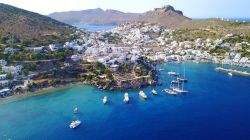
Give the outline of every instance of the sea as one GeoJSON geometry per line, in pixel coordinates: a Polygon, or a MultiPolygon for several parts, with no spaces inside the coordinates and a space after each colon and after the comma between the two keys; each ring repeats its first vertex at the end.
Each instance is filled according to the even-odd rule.
{"type": "Polygon", "coordinates": [[[81,24],[75,24],[72,26],[74,26],[80,29],[90,31],[90,32],[103,31],[112,29],[116,27],[116,25],[95,25],[81,24]]]}
{"type": "Polygon", "coordinates": [[[55,139],[60,140],[138,140],[250,140],[250,78],[248,77],[234,75],[231,77],[226,73],[216,72],[215,68],[220,65],[202,63],[198,64],[194,63],[182,63],[180,64],[158,64],[157,69],[165,69],[159,73],[159,79],[162,84],[161,86],[152,86],[136,90],[110,91],[100,90],[92,86],[82,85],[44,95],[36,96],[5,104],[0,104],[0,140],[51,140],[55,139]],[[170,82],[173,78],[167,75],[167,71],[176,71],[183,75],[188,79],[188,83],[184,84],[184,88],[190,92],[182,95],[173,96],[163,93],[162,90],[170,87],[170,82]],[[81,120],[82,124],[75,129],[70,129],[68,124],[77,119],[81,120]],[[125,91],[129,93],[130,99],[129,105],[124,103],[123,99],[125,91]],[[141,99],[138,94],[141,89],[148,95],[148,100],[141,99]],[[108,96],[109,100],[108,105],[103,105],[102,100],[103,96],[108,96]],[[159,95],[155,96],[151,94],[151,89],[155,89],[159,95]],[[79,114],[74,114],[73,110],[76,105],[79,110],[79,114]]]}

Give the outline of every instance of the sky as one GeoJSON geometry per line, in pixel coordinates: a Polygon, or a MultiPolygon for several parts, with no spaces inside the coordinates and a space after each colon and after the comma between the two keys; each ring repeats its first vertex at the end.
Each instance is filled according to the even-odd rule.
{"type": "Polygon", "coordinates": [[[208,18],[213,17],[236,18],[250,18],[250,14],[249,10],[250,0],[0,0],[0,3],[10,4],[11,5],[31,11],[39,13],[45,15],[55,12],[69,11],[73,11],[89,9],[98,8],[119,10],[125,12],[130,12],[141,13],[159,7],[166,5],[172,5],[175,9],[183,11],[184,15],[193,18],[208,18]]]}

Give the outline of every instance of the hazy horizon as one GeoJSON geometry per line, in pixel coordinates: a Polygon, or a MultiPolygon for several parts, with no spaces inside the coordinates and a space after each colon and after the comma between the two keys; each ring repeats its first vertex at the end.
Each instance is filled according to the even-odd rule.
{"type": "Polygon", "coordinates": [[[250,18],[250,15],[248,15],[248,5],[250,5],[250,1],[244,0],[233,1],[231,0],[228,1],[224,0],[219,1],[213,0],[200,1],[196,0],[181,0],[183,1],[177,0],[139,0],[135,1],[131,0],[126,0],[121,1],[113,0],[73,0],[69,1],[65,0],[38,0],[34,1],[26,0],[0,0],[0,2],[21,8],[27,10],[39,13],[45,15],[56,12],[78,11],[83,10],[100,8],[105,10],[109,9],[122,11],[123,12],[138,13],[142,13],[166,5],[172,5],[175,9],[180,10],[184,13],[185,16],[195,19],[204,18],[222,17],[227,18],[250,18]]]}

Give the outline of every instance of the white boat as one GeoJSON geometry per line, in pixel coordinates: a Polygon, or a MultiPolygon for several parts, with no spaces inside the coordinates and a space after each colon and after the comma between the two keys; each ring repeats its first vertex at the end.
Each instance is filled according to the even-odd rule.
{"type": "Polygon", "coordinates": [[[103,104],[106,104],[108,101],[108,97],[106,96],[104,96],[103,100],[103,104]]]}
{"type": "Polygon", "coordinates": [[[178,93],[170,89],[164,89],[163,91],[168,94],[173,95],[177,95],[178,93]]]}
{"type": "Polygon", "coordinates": [[[229,76],[233,76],[233,75],[230,71],[228,74],[229,76]]]}
{"type": "Polygon", "coordinates": [[[176,76],[180,75],[176,72],[171,71],[167,73],[169,74],[168,75],[172,76],[176,76]]]}
{"type": "Polygon", "coordinates": [[[184,82],[188,82],[188,79],[184,78],[177,77],[177,81],[184,82]]]}
{"type": "Polygon", "coordinates": [[[124,96],[124,102],[127,103],[129,102],[129,97],[128,93],[125,93],[124,96]]]}
{"type": "Polygon", "coordinates": [[[157,91],[153,89],[151,92],[153,95],[158,95],[157,91]]]}
{"type": "Polygon", "coordinates": [[[159,71],[165,71],[165,69],[159,69],[159,71]]]}
{"type": "Polygon", "coordinates": [[[175,88],[171,89],[175,92],[180,93],[188,93],[188,91],[186,90],[184,90],[180,88],[175,88]]]}
{"type": "Polygon", "coordinates": [[[72,130],[73,129],[77,127],[81,124],[81,121],[77,120],[73,121],[72,121],[69,126],[72,130]]]}
{"type": "Polygon", "coordinates": [[[143,99],[147,99],[147,98],[146,94],[142,91],[140,91],[139,94],[139,96],[143,98],[143,99]]]}
{"type": "Polygon", "coordinates": [[[76,107],[75,106],[74,111],[75,114],[78,113],[78,108],[76,107]]]}

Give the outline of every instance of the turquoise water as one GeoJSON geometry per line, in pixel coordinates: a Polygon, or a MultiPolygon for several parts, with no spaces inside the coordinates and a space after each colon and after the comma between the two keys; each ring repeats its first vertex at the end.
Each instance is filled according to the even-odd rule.
{"type": "Polygon", "coordinates": [[[11,139],[20,140],[27,139],[58,139],[62,140],[73,139],[96,140],[121,140],[125,139],[136,140],[140,139],[147,140],[157,139],[164,140],[211,140],[215,139],[224,140],[250,140],[250,78],[238,76],[229,77],[226,73],[219,73],[213,70],[217,65],[203,64],[173,64],[171,65],[159,65],[159,68],[163,68],[167,70],[161,72],[160,79],[164,84],[156,88],[160,95],[156,96],[151,95],[150,90],[154,87],[148,87],[143,89],[150,99],[146,101],[141,100],[138,96],[139,90],[128,91],[131,98],[130,104],[124,104],[123,99],[124,91],[116,92],[102,91],[90,86],[81,86],[45,95],[30,98],[7,104],[0,105],[0,140],[11,139]],[[190,80],[184,87],[191,92],[185,95],[175,96],[166,95],[160,91],[169,85],[171,78],[167,76],[166,72],[172,70],[182,73],[185,65],[186,77],[190,80]],[[83,123],[81,126],[73,130],[68,127],[69,123],[76,119],[80,119],[83,123]],[[109,96],[111,102],[107,105],[102,105],[102,99],[105,95],[109,96]],[[79,109],[79,114],[73,115],[73,109],[76,104],[79,109]]]}
{"type": "Polygon", "coordinates": [[[79,24],[75,24],[77,25],[73,25],[76,26],[78,28],[82,29],[86,29],[86,30],[91,32],[102,31],[108,30],[112,29],[116,27],[115,25],[93,25],[79,24]]]}

